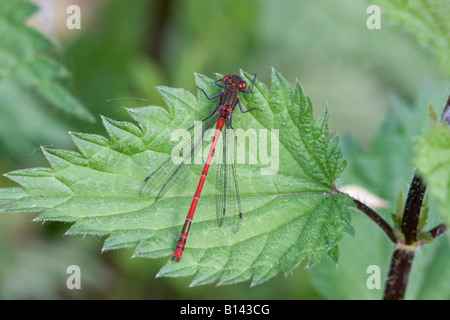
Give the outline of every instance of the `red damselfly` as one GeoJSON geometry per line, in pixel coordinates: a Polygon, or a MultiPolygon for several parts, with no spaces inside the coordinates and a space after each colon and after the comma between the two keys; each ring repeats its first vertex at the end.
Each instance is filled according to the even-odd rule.
{"type": "MultiPolygon", "coordinates": [[[[210,115],[201,121],[201,130],[195,125],[188,130],[194,133],[194,137],[173,152],[171,157],[164,162],[148,176],[144,179],[139,192],[140,196],[149,194],[159,190],[155,200],[159,200],[182,175],[190,161],[201,148],[204,134],[215,125],[214,137],[195,193],[178,241],[173,257],[173,261],[180,261],[183,253],[193,217],[205,182],[218,140],[223,128],[232,129],[232,114],[237,103],[241,112],[245,113],[258,108],[253,108],[244,112],[237,93],[252,93],[256,78],[256,74],[253,80],[251,89],[246,91],[247,83],[237,75],[227,75],[218,80],[214,84],[226,90],[209,98],[203,89],[199,88],[209,101],[220,97],[220,103],[210,115]],[[180,163],[178,153],[190,146],[190,150],[180,163]]],[[[231,231],[238,232],[242,219],[242,212],[238,186],[234,156],[234,149],[230,144],[234,143],[233,138],[228,134],[224,134],[222,146],[217,158],[216,189],[216,213],[218,227],[222,226],[224,219],[230,220],[231,231]]]]}

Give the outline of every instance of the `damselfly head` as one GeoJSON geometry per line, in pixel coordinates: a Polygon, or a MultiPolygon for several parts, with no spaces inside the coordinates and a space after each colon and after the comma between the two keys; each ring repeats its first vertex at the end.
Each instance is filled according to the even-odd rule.
{"type": "Polygon", "coordinates": [[[239,77],[234,75],[225,75],[222,80],[224,84],[226,84],[237,88],[240,90],[245,90],[247,87],[247,83],[239,77]]]}

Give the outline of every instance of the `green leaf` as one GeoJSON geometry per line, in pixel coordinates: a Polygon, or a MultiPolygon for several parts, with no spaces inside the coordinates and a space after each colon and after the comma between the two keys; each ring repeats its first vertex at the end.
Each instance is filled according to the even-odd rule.
{"type": "Polygon", "coordinates": [[[416,155],[415,162],[418,168],[420,174],[424,179],[427,184],[429,192],[433,198],[437,200],[441,209],[441,216],[446,224],[450,226],[450,137],[450,127],[442,122],[440,122],[433,125],[431,129],[423,136],[418,137],[415,146],[416,155]]]}
{"type": "MultiPolygon", "coordinates": [[[[273,154],[273,163],[237,164],[237,173],[244,217],[240,231],[232,234],[227,227],[218,228],[216,224],[214,174],[210,174],[206,182],[181,262],[168,261],[157,276],[184,276],[195,275],[191,285],[201,285],[216,281],[220,284],[229,284],[252,280],[252,285],[260,284],[281,272],[289,272],[306,259],[307,266],[313,266],[319,262],[323,253],[337,263],[339,254],[338,245],[344,231],[353,235],[348,207],[354,206],[350,198],[336,191],[335,182],[345,167],[338,137],[329,140],[326,111],[316,122],[313,117],[312,105],[299,83],[293,91],[288,82],[273,69],[271,92],[258,80],[252,94],[240,94],[244,110],[255,107],[264,110],[243,114],[237,110],[233,117],[233,127],[256,132],[266,131],[278,133],[278,140],[272,140],[269,149],[273,154]]],[[[139,197],[138,192],[143,179],[168,157],[177,142],[170,139],[173,130],[192,126],[193,121],[206,118],[218,102],[210,103],[200,91],[197,99],[187,90],[161,87],[159,91],[167,105],[166,109],[153,106],[127,110],[137,124],[117,121],[103,117],[103,123],[110,138],[81,133],[71,133],[72,138],[81,153],[43,148],[43,152],[51,165],[51,169],[38,168],[9,172],[7,176],[21,185],[26,193],[0,191],[0,201],[7,202],[1,212],[41,211],[37,219],[75,222],[67,233],[109,235],[104,244],[104,250],[135,247],[135,256],[158,258],[172,255],[203,166],[193,164],[178,183],[173,186],[161,200],[153,202],[155,196],[139,197]]],[[[220,92],[213,80],[201,75],[196,75],[196,83],[211,96],[220,92]]],[[[241,140],[248,156],[258,159],[260,155],[251,144],[241,140]]],[[[242,72],[242,77],[250,84],[253,76],[242,72]]]]}

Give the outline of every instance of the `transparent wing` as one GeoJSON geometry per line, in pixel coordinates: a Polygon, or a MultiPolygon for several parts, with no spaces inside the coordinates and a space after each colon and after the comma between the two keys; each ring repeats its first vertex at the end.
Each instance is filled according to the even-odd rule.
{"type": "Polygon", "coordinates": [[[188,163],[191,163],[195,156],[201,149],[204,134],[208,130],[217,122],[218,115],[213,116],[212,115],[192,127],[188,129],[191,139],[180,146],[172,152],[172,156],[166,160],[148,176],[144,180],[139,190],[139,196],[146,196],[158,191],[155,201],[159,200],[173,185],[182,175],[186,170],[188,163]],[[185,150],[191,146],[190,153],[186,154],[182,160],[179,156],[180,151],[185,150]],[[199,128],[201,125],[201,131],[199,128]]]}
{"type": "Polygon", "coordinates": [[[217,153],[216,189],[216,214],[218,227],[221,227],[225,220],[232,232],[236,232],[239,230],[242,220],[242,211],[236,174],[235,156],[234,149],[234,134],[231,128],[230,119],[227,118],[225,127],[226,129],[222,136],[222,142],[217,153]]]}

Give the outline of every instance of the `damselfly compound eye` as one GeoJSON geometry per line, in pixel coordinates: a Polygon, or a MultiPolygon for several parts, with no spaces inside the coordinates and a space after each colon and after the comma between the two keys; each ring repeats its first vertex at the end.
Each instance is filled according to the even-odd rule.
{"type": "Polygon", "coordinates": [[[225,75],[227,76],[224,76],[222,80],[223,82],[224,83],[228,83],[226,82],[230,79],[230,75],[225,75]]]}
{"type": "Polygon", "coordinates": [[[247,83],[244,81],[243,81],[239,84],[241,84],[241,89],[245,90],[247,87],[247,83]]]}

